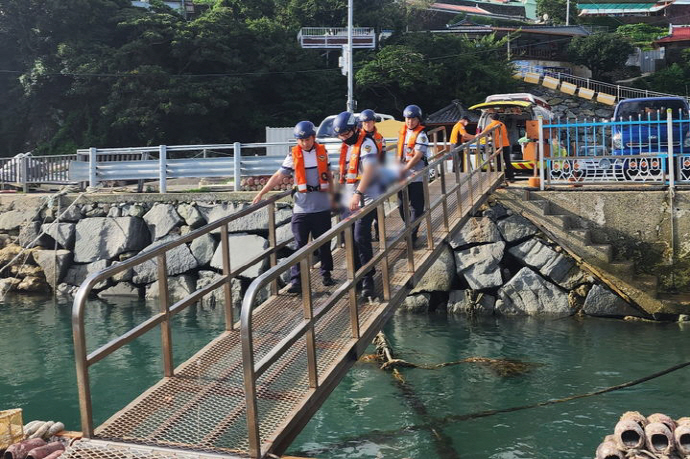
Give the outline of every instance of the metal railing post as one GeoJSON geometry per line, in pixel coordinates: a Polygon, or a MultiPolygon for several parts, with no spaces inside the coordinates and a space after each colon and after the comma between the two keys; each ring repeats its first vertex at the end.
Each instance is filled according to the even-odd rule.
{"type": "Polygon", "coordinates": [[[75,331],[73,336],[75,353],[76,369],[78,393],[82,434],[86,438],[92,437],[94,433],[92,411],[92,405],[89,375],[89,366],[87,360],[86,340],[84,332],[83,317],[77,319],[73,318],[73,326],[75,331]],[[81,322],[78,326],[74,321],[81,322]]]}
{"type": "MultiPolygon", "coordinates": [[[[388,248],[386,232],[385,213],[385,207],[382,203],[377,209],[378,230],[379,238],[379,251],[385,253],[388,248]]],[[[388,256],[386,252],[381,261],[382,280],[383,288],[383,297],[385,301],[390,300],[390,284],[389,271],[388,256]]]]}
{"type": "Polygon", "coordinates": [[[469,161],[469,154],[468,156],[469,147],[467,146],[457,153],[459,162],[460,155],[463,155],[464,159],[458,166],[455,171],[456,186],[457,200],[458,219],[462,218],[462,180],[460,170],[460,166],[465,166],[465,161],[469,161]]]}
{"type": "MultiPolygon", "coordinates": [[[[268,235],[269,247],[273,250],[269,256],[270,269],[274,267],[277,263],[277,255],[275,251],[275,248],[277,244],[276,232],[275,207],[275,202],[271,202],[267,207],[268,217],[268,235]]],[[[270,283],[270,289],[271,295],[277,295],[278,291],[278,284],[276,279],[270,283]]]]}
{"type": "MultiPolygon", "coordinates": [[[[234,329],[234,314],[232,300],[231,278],[228,278],[223,287],[224,291],[224,304],[226,327],[226,331],[230,331],[234,329]]],[[[221,234],[221,249],[222,257],[223,275],[229,277],[231,273],[229,240],[228,231],[228,225],[226,224],[220,228],[221,234]]]]}
{"type": "Polygon", "coordinates": [[[97,174],[97,148],[89,148],[89,187],[95,187],[98,185],[97,174]]]}
{"type": "Polygon", "coordinates": [[[22,172],[21,170],[22,180],[23,192],[27,194],[29,190],[28,185],[28,176],[29,168],[28,164],[29,158],[27,155],[23,155],[25,156],[22,156],[21,166],[22,172]]]}
{"type": "Polygon", "coordinates": [[[164,145],[160,145],[159,148],[159,193],[167,193],[167,147],[164,145]]]}
{"type": "MultiPolygon", "coordinates": [[[[675,186],[675,172],[673,138],[673,129],[672,110],[667,108],[667,128],[668,150],[668,163],[669,185],[672,190],[675,186]]],[[[682,137],[678,142],[683,142],[682,137]]]]}
{"type": "MultiPolygon", "coordinates": [[[[352,225],[344,230],[345,236],[345,245],[347,269],[347,275],[348,281],[352,281],[355,277],[356,272],[354,238],[352,225]]],[[[353,338],[359,338],[360,334],[359,329],[359,321],[357,305],[356,283],[349,288],[349,306],[350,312],[351,332],[353,338]]]]}
{"type": "Polygon", "coordinates": [[[233,144],[233,148],[234,182],[234,191],[241,191],[241,145],[238,141],[233,144]]]}
{"type": "Polygon", "coordinates": [[[434,246],[432,227],[432,219],[430,207],[429,179],[428,172],[425,172],[423,178],[423,190],[425,203],[424,208],[427,230],[427,246],[429,250],[433,250],[434,246]]]}
{"type": "Polygon", "coordinates": [[[318,388],[318,373],[315,334],[313,315],[313,310],[311,290],[311,278],[309,258],[308,257],[300,261],[300,268],[304,319],[308,322],[305,334],[308,370],[309,382],[309,388],[318,388]]]}
{"type": "Polygon", "coordinates": [[[446,173],[445,160],[440,162],[440,180],[441,186],[442,200],[443,222],[445,231],[448,232],[450,227],[449,226],[449,220],[447,200],[446,178],[445,175],[446,173]]]}
{"type": "Polygon", "coordinates": [[[161,332],[162,350],[164,373],[166,377],[172,377],[174,373],[174,369],[172,349],[172,340],[170,322],[169,297],[168,291],[167,272],[166,254],[164,253],[157,257],[157,265],[160,311],[165,317],[161,324],[161,332]]]}
{"type": "Polygon", "coordinates": [[[254,361],[253,342],[251,330],[242,328],[241,332],[242,338],[242,357],[243,375],[245,391],[247,430],[249,447],[249,454],[251,458],[259,459],[262,457],[261,450],[258,410],[256,395],[256,380],[254,368],[254,361]]]}
{"type": "MultiPolygon", "coordinates": [[[[409,187],[405,186],[403,189],[403,211],[404,219],[406,230],[409,230],[412,226],[410,208],[409,187]]],[[[408,231],[406,238],[407,252],[408,263],[408,267],[411,272],[414,272],[414,247],[412,239],[412,231],[408,231]]]]}
{"type": "Polygon", "coordinates": [[[545,173],[544,164],[544,147],[543,124],[543,117],[539,116],[538,118],[539,142],[538,146],[539,150],[539,164],[540,168],[539,172],[540,182],[540,190],[544,191],[545,187],[544,178],[545,173]]]}

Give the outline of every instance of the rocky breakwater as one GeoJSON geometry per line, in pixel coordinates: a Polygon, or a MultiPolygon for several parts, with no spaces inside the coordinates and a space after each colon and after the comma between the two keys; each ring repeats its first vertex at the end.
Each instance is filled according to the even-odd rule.
{"type": "Polygon", "coordinates": [[[590,274],[584,271],[559,247],[550,241],[529,221],[498,204],[492,203],[475,216],[451,239],[443,252],[407,297],[401,309],[410,312],[446,311],[451,314],[567,317],[576,314],[607,317],[643,316],[640,312],[608,289],[590,274]]]}
{"type": "MultiPolygon", "coordinates": [[[[204,225],[234,213],[249,204],[240,202],[189,201],[145,202],[92,202],[97,198],[90,198],[91,202],[73,205],[56,220],[58,208],[46,206],[34,210],[5,208],[0,211],[0,265],[5,266],[19,255],[17,259],[3,270],[0,282],[3,292],[10,289],[29,292],[45,292],[54,289],[61,295],[72,296],[88,275],[174,239],[204,225]]],[[[174,300],[214,281],[222,270],[222,255],[220,249],[220,229],[167,252],[167,267],[169,291],[174,300]]],[[[231,265],[236,267],[244,264],[268,246],[268,215],[265,209],[229,223],[229,234],[231,265]]],[[[93,293],[104,299],[115,296],[127,296],[153,298],[158,297],[157,266],[155,261],[149,261],[119,274],[96,285],[93,293]]],[[[232,281],[233,302],[237,307],[241,302],[244,288],[269,266],[266,259],[244,271],[241,277],[232,281]]],[[[276,210],[277,235],[279,243],[291,237],[289,221],[292,212],[287,204],[278,203],[276,210]]],[[[215,303],[222,295],[222,288],[203,299],[215,303]]]]}

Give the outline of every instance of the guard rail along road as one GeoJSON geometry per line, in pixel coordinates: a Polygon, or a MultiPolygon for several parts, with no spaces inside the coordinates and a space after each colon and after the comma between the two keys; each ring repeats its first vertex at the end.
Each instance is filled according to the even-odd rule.
{"type": "Polygon", "coordinates": [[[157,458],[192,452],[198,457],[262,457],[283,452],[361,354],[394,311],[443,250],[445,245],[503,180],[500,153],[485,140],[495,132],[490,132],[458,147],[438,153],[422,171],[389,189],[386,193],[277,265],[277,252],[292,241],[277,243],[275,225],[276,202],[290,193],[278,193],[235,214],[219,219],[186,235],[89,276],[80,287],[75,298],[72,316],[83,440],[75,443],[65,454],[64,458],[120,458],[139,450],[138,458],[157,458]],[[160,325],[164,378],[98,427],[94,428],[89,371],[90,367],[160,325]],[[94,350],[88,351],[86,342],[98,342],[98,337],[87,336],[85,318],[90,291],[101,281],[143,263],[155,263],[158,272],[159,312],[94,350]],[[220,229],[223,270],[212,283],[171,304],[168,296],[166,259],[178,246],[220,229]],[[174,367],[171,317],[218,289],[222,291],[226,330],[183,364],[174,367]],[[228,241],[228,224],[255,212],[264,213],[269,225],[269,247],[241,266],[233,266],[228,241]],[[374,243],[374,258],[356,271],[352,226],[370,212],[377,212],[380,241],[374,243]],[[410,217],[410,203],[406,184],[421,174],[426,202],[423,216],[405,225],[395,207],[385,212],[387,201],[401,191],[403,211],[410,217]],[[231,280],[255,263],[267,260],[270,268],[253,281],[243,299],[239,324],[232,306],[231,280]],[[314,272],[313,255],[325,244],[333,245],[335,287],[324,288],[314,272]],[[288,295],[279,289],[278,279],[297,263],[301,266],[302,296],[288,295]],[[376,301],[358,301],[355,287],[365,272],[375,267],[376,301]],[[411,231],[418,226],[421,246],[414,247],[411,231]],[[466,156],[467,171],[460,171],[461,155],[466,156]]]}

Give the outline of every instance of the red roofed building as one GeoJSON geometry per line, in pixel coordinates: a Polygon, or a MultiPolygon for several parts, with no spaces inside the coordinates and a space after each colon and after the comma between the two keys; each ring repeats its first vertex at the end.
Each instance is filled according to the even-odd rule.
{"type": "Polygon", "coordinates": [[[681,50],[685,49],[690,47],[690,25],[677,25],[669,24],[669,34],[654,41],[654,46],[657,48],[665,47],[665,55],[667,62],[673,62],[679,60],[681,50]]]}

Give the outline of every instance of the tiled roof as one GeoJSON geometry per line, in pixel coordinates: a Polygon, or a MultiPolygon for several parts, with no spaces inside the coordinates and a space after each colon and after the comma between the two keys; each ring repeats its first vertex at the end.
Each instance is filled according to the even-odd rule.
{"type": "Polygon", "coordinates": [[[455,0],[445,0],[447,1],[433,3],[429,8],[435,10],[453,12],[471,12],[475,14],[504,16],[515,17],[525,17],[525,7],[520,3],[494,3],[487,1],[455,0]],[[462,7],[476,8],[477,10],[468,11],[469,10],[457,8],[462,7]]]}
{"type": "Polygon", "coordinates": [[[468,116],[470,122],[474,123],[478,122],[479,117],[475,112],[467,110],[458,100],[453,100],[451,104],[427,116],[426,121],[427,124],[447,124],[456,123],[463,116],[468,116]]]}
{"type": "Polygon", "coordinates": [[[690,40],[690,26],[684,27],[678,26],[674,26],[673,29],[672,34],[661,38],[655,41],[655,43],[665,43],[681,41],[686,41],[690,40]]]}

